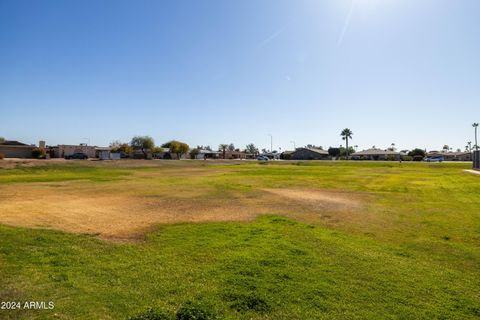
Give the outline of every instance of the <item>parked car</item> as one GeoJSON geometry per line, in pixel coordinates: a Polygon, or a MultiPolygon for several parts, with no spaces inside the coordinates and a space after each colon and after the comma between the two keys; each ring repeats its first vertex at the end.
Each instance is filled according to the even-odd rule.
{"type": "Polygon", "coordinates": [[[430,162],[442,162],[444,161],[444,157],[442,156],[436,156],[432,157],[428,157],[423,161],[430,162]]]}
{"type": "Polygon", "coordinates": [[[256,158],[257,160],[262,161],[267,161],[270,159],[266,156],[260,156],[256,158]]]}
{"type": "Polygon", "coordinates": [[[85,153],[81,152],[77,152],[70,155],[65,156],[65,159],[79,159],[83,160],[88,159],[88,155],[85,153]]]}

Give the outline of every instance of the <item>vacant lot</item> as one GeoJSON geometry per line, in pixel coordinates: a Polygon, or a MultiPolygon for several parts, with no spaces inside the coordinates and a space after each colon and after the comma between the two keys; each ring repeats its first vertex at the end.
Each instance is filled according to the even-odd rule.
{"type": "Polygon", "coordinates": [[[480,317],[480,176],[463,171],[469,164],[457,164],[326,162],[290,162],[259,164],[255,162],[166,161],[76,162],[12,162],[0,161],[0,301],[55,301],[55,310],[0,311],[0,318],[121,319],[151,307],[171,313],[187,300],[195,301],[215,311],[220,317],[228,319],[420,319],[475,319],[480,317]]]}

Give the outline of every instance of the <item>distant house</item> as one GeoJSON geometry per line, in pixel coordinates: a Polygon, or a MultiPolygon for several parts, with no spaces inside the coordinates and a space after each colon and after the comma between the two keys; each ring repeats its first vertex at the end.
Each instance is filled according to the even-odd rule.
{"type": "Polygon", "coordinates": [[[225,159],[247,159],[247,155],[249,155],[245,152],[239,151],[234,151],[226,150],[225,153],[225,159]]]}
{"type": "MultiPolygon", "coordinates": [[[[266,157],[271,160],[277,160],[281,159],[281,153],[275,152],[265,152],[267,153],[263,153],[259,154],[259,156],[264,157],[266,157]]],[[[253,159],[256,157],[250,157],[253,159]]]]}
{"type": "Polygon", "coordinates": [[[204,149],[198,149],[199,153],[195,156],[195,159],[201,159],[199,160],[210,159],[217,159],[221,158],[221,152],[217,151],[208,150],[204,149]]]}
{"type": "Polygon", "coordinates": [[[472,161],[472,153],[470,152],[445,152],[435,151],[431,151],[427,153],[427,157],[443,157],[445,161],[472,161]]]}
{"type": "Polygon", "coordinates": [[[121,153],[117,152],[111,152],[112,148],[108,147],[95,147],[96,157],[97,158],[101,160],[120,160],[121,158],[121,153]]]}
{"type": "Polygon", "coordinates": [[[291,160],[291,158],[292,154],[296,151],[283,151],[280,155],[280,159],[285,160],[291,160]]]}
{"type": "Polygon", "coordinates": [[[2,142],[0,142],[0,153],[2,153],[3,154],[5,158],[32,158],[32,151],[37,147],[34,145],[29,145],[16,141],[10,140],[6,140],[2,142]]]}
{"type": "Polygon", "coordinates": [[[356,152],[351,155],[351,159],[356,160],[395,160],[399,161],[401,157],[402,153],[390,150],[384,150],[376,148],[372,148],[370,149],[357,152],[356,152]]]}
{"type": "Polygon", "coordinates": [[[93,146],[89,146],[85,144],[81,144],[79,145],[60,145],[52,147],[50,147],[50,151],[49,152],[51,157],[54,158],[63,158],[67,156],[73,155],[75,153],[83,153],[87,154],[89,158],[95,158],[96,156],[96,147],[93,146]]]}
{"type": "Polygon", "coordinates": [[[329,153],[326,151],[321,149],[315,148],[297,148],[295,151],[290,154],[290,159],[293,160],[326,160],[330,159],[329,153]]]}

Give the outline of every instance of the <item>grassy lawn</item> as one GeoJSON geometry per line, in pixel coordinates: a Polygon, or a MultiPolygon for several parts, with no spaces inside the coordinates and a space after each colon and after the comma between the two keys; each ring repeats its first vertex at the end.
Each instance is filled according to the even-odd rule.
{"type": "Polygon", "coordinates": [[[199,161],[137,161],[121,163],[73,162],[36,166],[22,166],[0,169],[0,301],[55,301],[55,310],[0,311],[0,319],[123,319],[152,307],[172,314],[185,301],[195,301],[224,319],[480,319],[480,176],[464,172],[470,164],[446,163],[441,164],[370,162],[275,162],[264,164],[253,162],[218,163],[199,161]],[[81,218],[61,215],[74,203],[81,218]],[[128,224],[117,224],[117,220],[128,221],[128,224]]]}

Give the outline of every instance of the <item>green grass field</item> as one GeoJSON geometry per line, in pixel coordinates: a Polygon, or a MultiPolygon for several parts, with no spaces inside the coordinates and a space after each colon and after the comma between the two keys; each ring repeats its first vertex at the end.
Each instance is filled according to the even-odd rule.
{"type": "MultiPolygon", "coordinates": [[[[0,310],[0,319],[125,319],[151,307],[173,315],[178,307],[187,301],[193,301],[212,311],[222,319],[480,319],[480,176],[465,172],[469,164],[450,163],[326,162],[283,163],[176,161],[134,161],[123,164],[102,162],[70,162],[37,166],[21,166],[0,169],[0,223],[0,301],[54,301],[54,310],[0,310]],[[145,201],[157,201],[158,208],[149,203],[147,214],[153,214],[167,203],[171,211],[181,208],[190,218],[173,223],[155,223],[140,240],[105,239],[92,232],[65,232],[76,226],[62,227],[61,221],[50,229],[35,227],[28,221],[27,203],[18,203],[29,192],[39,192],[38,202],[59,192],[78,201],[87,195],[104,197],[115,195],[115,202],[125,196],[125,206],[135,200],[138,208],[145,201]],[[337,203],[278,197],[265,191],[278,189],[324,192],[355,200],[357,205],[346,208],[337,203]],[[247,206],[252,207],[247,218],[208,220],[189,223],[196,215],[206,214],[216,208],[224,218],[247,206]],[[14,222],[15,209],[22,218],[14,222]],[[9,220],[1,220],[8,208],[9,220]]],[[[131,209],[130,216],[134,224],[137,212],[131,209]]],[[[47,209],[38,210],[37,215],[47,214],[47,209]]]]}

